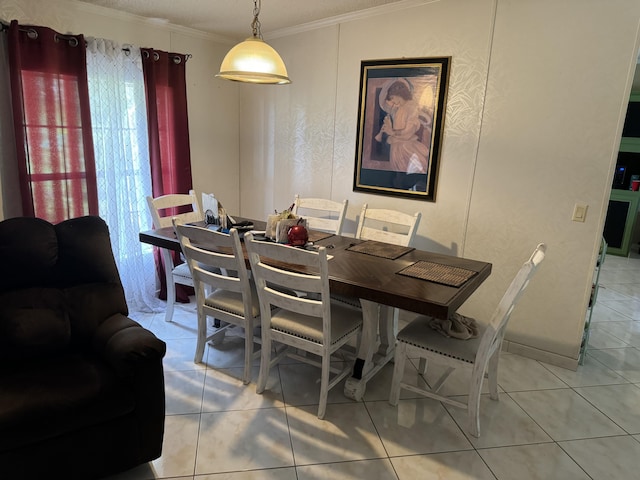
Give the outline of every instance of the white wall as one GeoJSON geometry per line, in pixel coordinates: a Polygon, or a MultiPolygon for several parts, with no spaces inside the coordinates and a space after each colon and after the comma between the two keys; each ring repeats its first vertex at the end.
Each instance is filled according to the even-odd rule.
{"type": "Polygon", "coordinates": [[[224,56],[232,44],[210,35],[188,29],[149,22],[139,17],[120,13],[114,10],[97,7],[73,1],[57,0],[0,0],[0,19],[6,22],[17,19],[20,23],[47,26],[57,31],[116,40],[121,43],[192,55],[187,64],[187,90],[193,185],[197,192],[214,192],[230,211],[239,211],[238,114],[238,86],[214,77],[224,56]]]}
{"type": "Polygon", "coordinates": [[[312,31],[279,36],[269,41],[285,59],[293,83],[289,87],[241,87],[241,182],[242,214],[259,218],[288,206],[296,193],[350,200],[346,233],[353,233],[361,203],[423,213],[416,246],[493,262],[493,274],[462,310],[481,319],[487,319],[514,274],[539,241],[548,243],[548,258],[513,318],[507,333],[507,349],[569,367],[576,367],[595,258],[603,225],[624,112],[637,57],[640,3],[633,0],[443,0],[368,18],[347,21],[312,31]],[[452,56],[451,76],[436,199],[435,203],[352,192],[361,59],[452,56]],[[571,222],[573,207],[578,202],[590,205],[585,223],[571,222]]]}

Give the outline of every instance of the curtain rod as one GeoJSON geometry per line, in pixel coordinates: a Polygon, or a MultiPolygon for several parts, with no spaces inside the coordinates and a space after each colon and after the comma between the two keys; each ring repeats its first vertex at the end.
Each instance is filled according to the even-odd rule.
{"type": "MultiPolygon", "coordinates": [[[[56,39],[60,38],[66,40],[68,40],[71,46],[77,46],[77,41],[76,36],[70,35],[60,34],[56,32],[55,37],[56,39]]],[[[35,39],[38,35],[37,31],[33,28],[29,28],[19,27],[19,31],[25,32],[31,38],[35,39]]],[[[10,25],[0,21],[0,32],[8,31],[10,25]]],[[[131,50],[131,46],[125,46],[121,49],[128,55],[131,50]]],[[[173,59],[174,63],[178,64],[181,62],[180,57],[176,54],[173,59]]],[[[185,58],[185,62],[191,58],[192,58],[192,54],[184,54],[185,58]]],[[[154,52],[154,60],[158,60],[160,55],[156,52],[154,52]]],[[[144,52],[147,56],[148,56],[148,52],[144,52]]]]}

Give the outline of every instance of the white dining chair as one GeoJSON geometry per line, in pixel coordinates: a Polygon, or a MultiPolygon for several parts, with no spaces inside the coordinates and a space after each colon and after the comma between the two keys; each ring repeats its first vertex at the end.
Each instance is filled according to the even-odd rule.
{"type": "MultiPolygon", "coordinates": [[[[188,194],[168,194],[154,198],[149,195],[146,199],[153,223],[153,229],[172,227],[172,218],[179,218],[185,223],[203,221],[203,214],[200,208],[197,197],[194,191],[190,190],[188,194]]],[[[161,248],[161,253],[165,271],[167,294],[167,302],[165,314],[165,321],[172,321],[176,297],[176,284],[194,287],[190,271],[186,263],[174,264],[174,252],[167,249],[161,248]]]]}
{"type": "Polygon", "coordinates": [[[307,221],[307,226],[311,229],[332,233],[337,235],[341,234],[348,204],[347,198],[341,202],[334,201],[322,198],[303,198],[296,193],[292,213],[297,216],[303,216],[307,221]]]}
{"type": "Polygon", "coordinates": [[[259,321],[260,309],[255,286],[250,280],[246,266],[243,251],[237,230],[232,228],[228,234],[202,227],[183,224],[182,219],[174,218],[173,223],[194,282],[197,305],[198,330],[194,362],[202,363],[206,343],[212,341],[219,343],[224,339],[225,331],[233,326],[238,326],[244,329],[245,346],[243,383],[248,384],[251,379],[252,360],[257,357],[258,350],[254,349],[254,345],[260,341],[259,337],[254,339],[254,331],[259,321]],[[222,326],[209,334],[207,317],[222,321],[222,326]]]}
{"type": "MultiPolygon", "coordinates": [[[[417,212],[413,214],[409,214],[395,210],[387,209],[376,209],[368,208],[368,204],[365,203],[362,207],[357,226],[355,238],[365,240],[370,240],[388,243],[403,246],[412,246],[421,218],[421,213],[417,212]]],[[[333,295],[335,300],[344,302],[354,306],[358,306],[360,302],[358,299],[339,295],[333,295]]],[[[394,307],[391,311],[393,326],[393,332],[397,331],[399,319],[399,310],[394,307]]]]}
{"type": "Polygon", "coordinates": [[[387,209],[372,209],[365,203],[362,207],[355,236],[356,239],[372,240],[404,246],[412,246],[421,218],[421,213],[417,212],[413,214],[409,214],[395,210],[387,209]]]}
{"type": "Polygon", "coordinates": [[[419,316],[403,328],[397,335],[395,351],[395,361],[389,403],[393,405],[398,405],[401,388],[467,410],[467,431],[475,437],[480,437],[480,424],[479,411],[482,387],[485,376],[488,377],[489,394],[491,399],[499,400],[497,379],[501,345],[508,321],[515,306],[545,256],[546,246],[540,243],[518,272],[503,296],[489,321],[486,325],[479,324],[479,337],[466,340],[446,337],[430,328],[431,316],[419,316]],[[442,365],[445,369],[441,376],[433,382],[421,382],[431,386],[422,387],[403,381],[404,366],[407,358],[420,359],[420,375],[426,377],[426,371],[432,363],[442,365]],[[456,369],[466,370],[471,375],[467,386],[468,394],[465,400],[459,397],[454,398],[443,393],[439,393],[445,382],[456,369]]]}
{"type": "Polygon", "coordinates": [[[325,416],[328,391],[353,371],[354,352],[343,352],[341,348],[351,341],[359,341],[363,323],[362,312],[347,305],[332,302],[330,298],[327,249],[321,246],[316,252],[276,243],[256,241],[250,233],[245,235],[245,243],[260,301],[262,346],[259,378],[256,391],[261,394],[266,386],[270,369],[286,356],[321,368],[320,393],[317,417],[321,419],[325,416]],[[341,368],[331,365],[332,355],[344,353],[342,360],[346,360],[341,368]],[[297,273],[286,267],[292,263],[310,273],[297,273]],[[320,363],[311,356],[300,355],[299,350],[320,356],[320,363]],[[272,347],[278,344],[282,346],[272,359],[272,347]],[[297,296],[296,291],[306,292],[306,297],[297,296]]]}

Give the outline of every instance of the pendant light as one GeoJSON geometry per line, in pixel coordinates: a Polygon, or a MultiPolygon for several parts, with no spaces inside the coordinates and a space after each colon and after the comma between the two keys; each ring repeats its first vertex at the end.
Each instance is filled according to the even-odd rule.
{"type": "Polygon", "coordinates": [[[217,77],[240,82],[260,84],[288,84],[292,82],[288,77],[287,71],[283,61],[279,55],[273,48],[263,41],[258,17],[261,5],[260,0],[254,0],[254,18],[252,22],[252,37],[234,46],[227,54],[223,60],[217,77]]]}

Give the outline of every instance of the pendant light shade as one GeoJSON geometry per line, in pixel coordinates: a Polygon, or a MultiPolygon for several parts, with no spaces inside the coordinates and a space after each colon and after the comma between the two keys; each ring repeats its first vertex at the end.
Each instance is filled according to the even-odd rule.
{"type": "Polygon", "coordinates": [[[273,48],[258,37],[250,37],[232,48],[223,59],[218,77],[241,82],[264,84],[286,84],[291,83],[284,63],[280,56],[273,48]]]}
{"type": "Polygon", "coordinates": [[[254,0],[254,19],[252,23],[253,36],[234,46],[223,59],[219,73],[215,76],[234,81],[258,84],[287,84],[291,83],[284,63],[280,56],[272,47],[262,40],[258,16],[260,9],[259,0],[254,0]]]}

